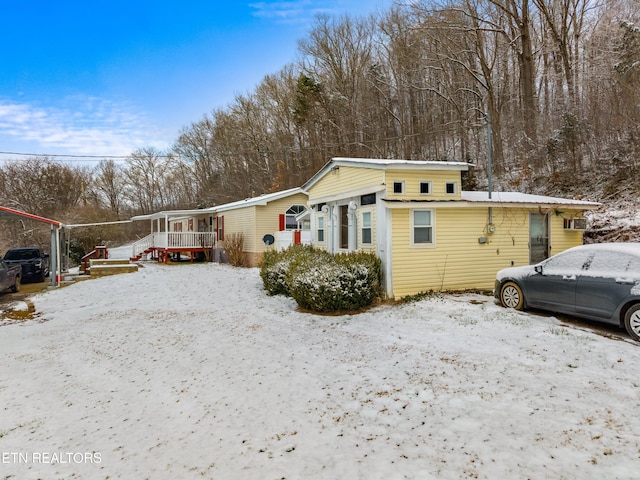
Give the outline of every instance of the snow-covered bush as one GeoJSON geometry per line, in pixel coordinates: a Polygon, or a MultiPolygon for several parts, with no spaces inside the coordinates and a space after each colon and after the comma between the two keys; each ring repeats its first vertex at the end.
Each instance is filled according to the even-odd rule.
{"type": "Polygon", "coordinates": [[[271,250],[265,253],[260,264],[260,274],[263,281],[264,287],[270,295],[275,295],[280,294],[289,295],[289,291],[287,283],[287,276],[290,266],[293,261],[301,262],[308,257],[314,256],[316,251],[312,248],[308,246],[295,245],[283,251],[271,250]]]}
{"type": "Polygon", "coordinates": [[[321,312],[348,311],[355,310],[372,304],[380,295],[382,271],[380,260],[373,254],[359,252],[334,256],[326,252],[308,247],[296,246],[282,252],[270,252],[264,257],[261,267],[261,275],[266,290],[271,294],[284,293],[294,298],[300,307],[309,310],[321,312]]]}

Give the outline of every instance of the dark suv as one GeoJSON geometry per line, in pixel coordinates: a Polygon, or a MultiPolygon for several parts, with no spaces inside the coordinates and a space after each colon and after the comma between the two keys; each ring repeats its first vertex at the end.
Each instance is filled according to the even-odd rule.
{"type": "Polygon", "coordinates": [[[44,253],[39,247],[21,247],[9,249],[4,256],[4,261],[8,264],[21,265],[22,269],[22,281],[29,280],[43,282],[49,275],[49,255],[44,253]]]}

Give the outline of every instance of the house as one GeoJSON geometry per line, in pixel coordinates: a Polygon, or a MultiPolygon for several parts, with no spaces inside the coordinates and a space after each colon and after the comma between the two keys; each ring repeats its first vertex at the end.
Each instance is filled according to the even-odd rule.
{"type": "Polygon", "coordinates": [[[213,207],[208,210],[215,216],[214,221],[218,242],[223,242],[226,236],[233,233],[244,235],[244,244],[245,266],[256,266],[260,261],[264,252],[268,248],[285,248],[294,243],[308,243],[310,239],[309,229],[300,225],[296,218],[300,214],[306,210],[307,195],[299,187],[267,194],[213,207]],[[265,242],[265,235],[272,235],[275,243],[273,247],[269,247],[265,242]]]}
{"type": "Polygon", "coordinates": [[[163,211],[145,215],[132,216],[132,221],[150,221],[150,233],[133,244],[131,259],[136,260],[145,255],[150,255],[162,262],[166,262],[171,255],[189,254],[191,260],[202,257],[215,247],[216,241],[213,225],[214,214],[206,209],[195,209],[191,210],[181,210],[163,211]]]}
{"type": "Polygon", "coordinates": [[[308,197],[313,245],[331,252],[345,252],[359,250],[374,252],[382,261],[387,297],[396,298],[432,290],[493,289],[496,271],[505,267],[535,263],[570,247],[582,244],[585,223],[584,210],[598,208],[599,203],[510,192],[479,192],[462,190],[462,173],[469,169],[469,163],[457,162],[334,158],[302,186],[308,197]]]}
{"type": "Polygon", "coordinates": [[[161,261],[166,261],[169,257],[187,254],[192,260],[212,251],[217,261],[223,260],[224,240],[231,234],[243,234],[245,265],[256,266],[267,248],[284,248],[293,243],[310,243],[310,232],[296,218],[306,210],[307,197],[300,187],[250,198],[204,209],[163,211],[152,214],[133,217],[132,220],[150,220],[151,233],[133,245],[133,258],[146,254],[154,255],[161,261]],[[266,235],[272,235],[274,243],[270,247],[264,241],[266,235]]]}

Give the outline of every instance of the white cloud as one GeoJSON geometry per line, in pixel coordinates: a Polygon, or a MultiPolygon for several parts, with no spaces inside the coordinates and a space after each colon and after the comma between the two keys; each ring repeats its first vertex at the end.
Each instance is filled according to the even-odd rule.
{"type": "Polygon", "coordinates": [[[12,150],[21,153],[61,153],[73,155],[127,155],[136,149],[149,146],[160,148],[167,146],[167,141],[161,139],[159,129],[150,124],[148,119],[131,105],[102,98],[87,96],[75,96],[63,98],[51,105],[41,106],[25,103],[0,101],[0,141],[6,151],[6,145],[13,145],[12,150]],[[28,145],[40,148],[39,152],[22,152],[20,145],[28,145]]]}

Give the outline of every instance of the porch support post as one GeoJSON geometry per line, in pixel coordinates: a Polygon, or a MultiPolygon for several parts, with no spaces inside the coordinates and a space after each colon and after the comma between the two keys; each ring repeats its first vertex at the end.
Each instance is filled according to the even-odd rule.
{"type": "Polygon", "coordinates": [[[57,284],[57,270],[58,254],[57,239],[56,230],[51,223],[51,245],[49,259],[50,257],[50,267],[51,285],[55,287],[57,284]]]}
{"type": "Polygon", "coordinates": [[[348,205],[348,251],[355,251],[357,248],[357,209],[358,207],[355,201],[351,201],[348,205]]]}

